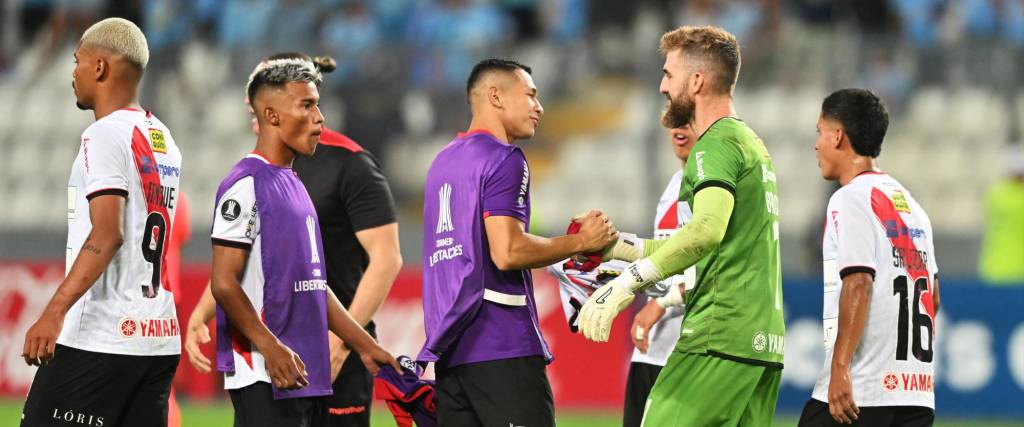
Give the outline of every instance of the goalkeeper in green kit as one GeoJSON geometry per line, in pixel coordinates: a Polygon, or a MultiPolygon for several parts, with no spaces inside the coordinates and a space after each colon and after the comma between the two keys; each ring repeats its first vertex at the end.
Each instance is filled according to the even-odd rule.
{"type": "Polygon", "coordinates": [[[622,275],[594,292],[581,311],[579,327],[589,340],[606,342],[615,316],[632,302],[635,293],[658,281],[696,265],[697,279],[693,290],[674,289],[678,304],[685,304],[687,312],[676,348],[656,381],[645,407],[644,426],[771,426],[782,372],[784,328],[780,265],[777,185],[772,161],[761,139],[743,122],[736,118],[731,99],[740,66],[740,48],[734,36],[718,27],[682,27],[662,35],[660,50],[666,56],[660,90],[670,101],[662,123],[674,128],[690,122],[700,136],[686,165],[679,197],[690,205],[693,219],[670,239],[657,241],[620,238],[602,257],[631,262],[622,275]]]}

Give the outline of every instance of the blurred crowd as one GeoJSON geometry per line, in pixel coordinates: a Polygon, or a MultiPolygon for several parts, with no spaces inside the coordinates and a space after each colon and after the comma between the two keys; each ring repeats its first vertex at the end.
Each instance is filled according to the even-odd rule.
{"type": "MultiPolygon", "coordinates": [[[[584,67],[563,67],[573,73],[638,71],[615,53],[643,10],[655,11],[665,28],[683,23],[721,25],[743,41],[745,66],[743,76],[745,86],[769,83],[807,84],[809,80],[833,87],[839,84],[872,87],[898,110],[912,90],[921,85],[965,84],[985,87],[1014,95],[1024,52],[1024,0],[644,0],[627,2],[612,0],[16,0],[6,0],[1,13],[0,73],[14,63],[21,51],[36,42],[53,47],[66,43],[101,16],[122,16],[140,24],[149,39],[153,61],[147,86],[154,87],[163,78],[176,72],[184,46],[197,41],[218,48],[230,63],[231,76],[245,75],[252,65],[270,52],[293,51],[330,55],[338,59],[340,70],[328,80],[328,87],[353,102],[344,121],[360,141],[389,139],[375,129],[401,130],[386,118],[395,116],[403,91],[425,91],[435,107],[450,105],[450,97],[460,94],[468,70],[479,57],[518,53],[534,44],[562,47],[552,59],[564,64],[583,63],[584,67]]],[[[437,108],[435,126],[445,127],[465,116],[464,108],[437,108]]],[[[571,75],[553,85],[557,95],[571,75]]]]}
{"type": "MultiPolygon", "coordinates": [[[[255,0],[0,0],[0,89],[13,87],[11,99],[26,96],[23,87],[64,85],[64,70],[71,71],[69,51],[83,30],[101,17],[118,16],[137,22],[147,35],[151,56],[141,102],[161,115],[184,141],[201,141],[202,145],[186,147],[197,156],[197,178],[217,177],[222,171],[203,159],[226,153],[213,145],[246,138],[242,87],[254,63],[273,52],[294,51],[335,57],[340,68],[326,77],[321,101],[331,127],[341,130],[375,154],[394,179],[399,206],[417,218],[421,171],[431,149],[467,125],[464,82],[473,63],[485,57],[512,57],[532,66],[548,114],[531,148],[540,179],[589,179],[583,171],[559,172],[580,155],[559,155],[560,148],[575,140],[604,148],[606,155],[617,159],[640,147],[653,153],[660,145],[635,143],[662,134],[656,120],[646,120],[664,101],[655,91],[661,64],[656,41],[663,31],[679,25],[718,25],[735,34],[741,42],[744,60],[737,95],[742,117],[755,123],[783,167],[804,164],[814,123],[790,123],[781,110],[815,113],[822,94],[839,87],[867,87],[885,99],[893,118],[891,155],[916,156],[920,148],[943,145],[928,157],[948,168],[899,170],[911,182],[937,183],[917,190],[923,200],[948,200],[951,193],[975,205],[935,216],[940,227],[961,233],[948,245],[971,259],[979,245],[1000,248],[1000,240],[984,239],[984,225],[1005,214],[1012,225],[1024,222],[1024,210],[991,208],[986,221],[981,196],[991,177],[1007,175],[1000,167],[973,173],[952,166],[966,153],[980,153],[982,159],[998,159],[1003,146],[1020,146],[1024,97],[1019,91],[1024,67],[1024,0],[255,0]],[[46,80],[44,70],[59,70],[60,77],[46,80]],[[610,98],[617,108],[603,110],[610,98]]],[[[819,238],[818,205],[783,194],[789,225],[810,243],[819,238]]],[[[826,193],[812,191],[804,168],[791,167],[787,176],[800,186],[779,186],[811,200],[826,193]]],[[[1017,249],[982,251],[1007,262],[986,265],[1016,265],[1022,239],[1002,239],[1017,249]]],[[[0,144],[20,144],[32,130],[0,130],[0,144]]],[[[626,225],[646,224],[647,212],[637,209],[623,214],[626,225]]],[[[546,195],[538,191],[549,211],[560,211],[561,194],[546,195]]],[[[55,181],[65,180],[63,167],[43,172],[55,181]]],[[[634,177],[604,177],[613,187],[634,177]]],[[[37,211],[47,211],[49,202],[40,198],[37,211]]],[[[1023,194],[1018,185],[1002,190],[1023,194]]],[[[656,152],[637,159],[658,159],[656,152]]],[[[207,188],[194,190],[201,200],[207,188]]],[[[995,202],[1020,199],[1001,196],[995,202]]],[[[64,131],[80,133],[76,125],[64,131]]]]}

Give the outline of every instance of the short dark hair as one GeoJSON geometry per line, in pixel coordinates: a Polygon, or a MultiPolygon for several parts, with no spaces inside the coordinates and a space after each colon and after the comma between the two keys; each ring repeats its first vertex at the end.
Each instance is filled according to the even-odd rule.
{"type": "Polygon", "coordinates": [[[513,72],[520,68],[528,74],[532,74],[532,69],[528,66],[512,60],[489,58],[478,62],[473,68],[469,76],[467,83],[467,97],[473,88],[484,75],[492,71],[513,72]]]}
{"type": "Polygon", "coordinates": [[[889,124],[889,116],[883,103],[873,92],[863,89],[849,88],[836,91],[823,100],[821,113],[823,117],[840,122],[850,140],[854,151],[859,155],[875,158],[880,154],[881,146],[889,124]]]}

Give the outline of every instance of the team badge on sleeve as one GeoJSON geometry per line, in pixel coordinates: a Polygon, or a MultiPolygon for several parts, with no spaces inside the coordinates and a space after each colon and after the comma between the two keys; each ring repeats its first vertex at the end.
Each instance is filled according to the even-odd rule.
{"type": "Polygon", "coordinates": [[[227,199],[222,205],[220,211],[222,218],[228,221],[232,221],[236,220],[239,216],[241,211],[241,206],[236,200],[232,199],[227,199]]]}

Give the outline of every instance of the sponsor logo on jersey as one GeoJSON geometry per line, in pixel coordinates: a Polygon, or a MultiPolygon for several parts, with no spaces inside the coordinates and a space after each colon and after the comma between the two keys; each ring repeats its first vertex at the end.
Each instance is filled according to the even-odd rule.
{"type": "Polygon", "coordinates": [[[924,238],[927,234],[924,229],[897,224],[899,223],[895,220],[886,220],[884,223],[886,231],[886,236],[891,239],[900,237],[901,236],[908,236],[914,239],[924,238]]]}
{"type": "Polygon", "coordinates": [[[120,320],[118,329],[121,336],[127,338],[131,338],[135,336],[138,330],[138,323],[136,320],[129,318],[124,318],[120,320]]]}
{"type": "Polygon", "coordinates": [[[358,406],[353,406],[337,408],[333,407],[328,409],[330,415],[346,415],[357,414],[362,413],[366,411],[366,405],[360,405],[358,406]]]}
{"type": "Polygon", "coordinates": [[[705,152],[701,151],[696,153],[695,152],[696,162],[696,174],[698,180],[705,180],[705,175],[703,169],[703,160],[702,158],[705,152]]]}
{"type": "Polygon", "coordinates": [[[158,129],[150,128],[149,131],[151,146],[153,151],[156,152],[166,154],[167,152],[166,144],[164,135],[162,131],[158,129]]]}
{"type": "Polygon", "coordinates": [[[94,415],[81,412],[76,412],[70,409],[66,410],[62,410],[55,407],[52,416],[53,419],[65,423],[74,424],[97,427],[104,427],[104,417],[98,417],[94,415]]]}
{"type": "Polygon", "coordinates": [[[523,174],[521,182],[520,191],[518,199],[517,198],[518,207],[525,207],[525,198],[528,191],[529,183],[529,178],[530,174],[528,165],[524,159],[523,164],[523,174]]]}
{"type": "Polygon", "coordinates": [[[127,338],[162,338],[180,336],[180,331],[179,326],[176,318],[160,318],[138,319],[127,317],[119,320],[118,330],[122,337],[127,338]]]}
{"type": "Polygon", "coordinates": [[[772,334],[761,331],[757,331],[753,336],[752,341],[752,350],[757,353],[762,353],[766,351],[777,354],[783,354],[784,348],[784,337],[780,335],[772,334]]]}
{"type": "Polygon", "coordinates": [[[245,234],[246,238],[255,239],[255,224],[258,217],[257,214],[258,212],[256,203],[254,203],[250,212],[250,218],[247,225],[245,234]]]}
{"type": "Polygon", "coordinates": [[[890,391],[895,391],[899,386],[899,377],[895,373],[889,372],[884,376],[882,380],[885,390],[890,391]]]}
{"type": "Polygon", "coordinates": [[[898,212],[910,213],[910,208],[908,203],[903,193],[897,190],[893,192],[891,198],[895,207],[898,212]]]}
{"type": "Polygon", "coordinates": [[[890,392],[901,391],[934,392],[934,382],[932,374],[926,373],[904,372],[897,373],[893,372],[888,372],[882,379],[884,389],[890,392]]]}
{"type": "Polygon", "coordinates": [[[232,199],[227,199],[222,205],[220,210],[222,218],[228,221],[234,221],[240,216],[241,208],[240,204],[236,200],[232,199]]]}
{"type": "Polygon", "coordinates": [[[766,164],[762,163],[761,165],[762,173],[762,183],[772,182],[776,182],[776,176],[775,172],[771,171],[766,164]]]}

